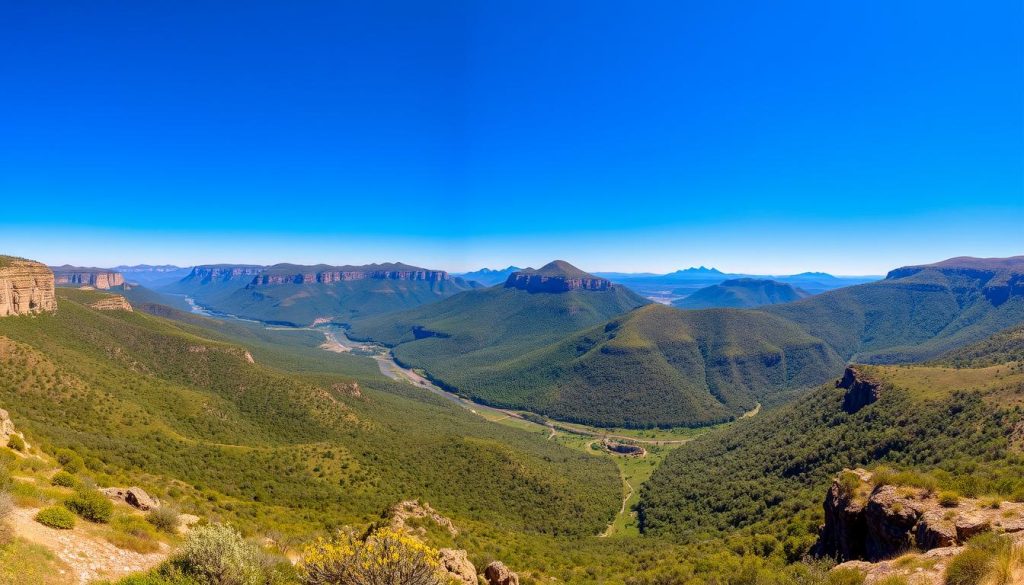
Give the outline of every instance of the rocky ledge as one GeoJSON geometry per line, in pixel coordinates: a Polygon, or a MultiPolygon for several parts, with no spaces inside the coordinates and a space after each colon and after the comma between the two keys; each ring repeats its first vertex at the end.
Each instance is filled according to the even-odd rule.
{"type": "Polygon", "coordinates": [[[88,305],[96,310],[113,311],[120,311],[133,312],[133,308],[129,302],[122,295],[112,295],[98,300],[88,305]]]}
{"type": "Polygon", "coordinates": [[[984,505],[977,500],[964,498],[943,502],[931,491],[907,486],[875,485],[869,472],[858,469],[843,471],[832,484],[824,502],[825,522],[812,553],[819,557],[832,557],[840,561],[866,561],[875,562],[891,558],[912,550],[926,551],[963,545],[971,537],[984,532],[994,532],[1024,536],[1024,503],[1000,502],[998,508],[984,505]]]}
{"type": "Polygon", "coordinates": [[[43,264],[33,261],[5,256],[0,256],[0,317],[41,313],[57,310],[54,287],[54,276],[51,270],[43,264]]]}
{"type": "Polygon", "coordinates": [[[57,267],[52,267],[56,286],[86,286],[101,290],[107,290],[112,288],[124,286],[125,282],[123,275],[118,272],[99,268],[89,268],[65,265],[57,267]]]}

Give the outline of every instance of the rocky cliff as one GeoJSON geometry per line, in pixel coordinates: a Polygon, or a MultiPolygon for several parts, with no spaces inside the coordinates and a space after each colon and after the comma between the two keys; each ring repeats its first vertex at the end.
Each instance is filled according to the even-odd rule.
{"type": "Polygon", "coordinates": [[[330,266],[322,265],[310,266],[288,265],[275,265],[253,278],[250,287],[289,284],[335,283],[339,282],[371,279],[380,280],[399,280],[437,282],[451,280],[451,276],[445,271],[431,270],[395,263],[388,264],[373,264],[362,266],[330,266]]]}
{"type": "Polygon", "coordinates": [[[196,281],[202,283],[230,280],[238,278],[249,278],[262,272],[265,267],[253,265],[204,265],[194,267],[189,275],[185,277],[184,281],[196,281]]]}
{"type": "Polygon", "coordinates": [[[879,397],[881,386],[880,382],[869,377],[852,366],[848,366],[840,380],[836,382],[836,387],[847,390],[844,396],[843,410],[848,413],[853,413],[870,404],[874,403],[879,397]]]}
{"type": "Polygon", "coordinates": [[[832,484],[824,500],[825,523],[812,553],[820,557],[832,557],[841,561],[864,560],[873,562],[893,557],[913,549],[924,551],[961,545],[976,534],[987,532],[1014,534],[1024,532],[1024,504],[1005,502],[996,507],[971,499],[960,499],[954,503],[942,502],[931,491],[905,486],[875,485],[869,472],[858,469],[843,471],[832,484]]]}
{"type": "Polygon", "coordinates": [[[88,286],[102,290],[123,286],[125,282],[123,275],[118,272],[104,269],[95,268],[78,267],[67,265],[52,268],[56,286],[88,286]]]}
{"type": "Polygon", "coordinates": [[[613,288],[611,281],[587,273],[563,261],[557,260],[537,269],[529,268],[514,272],[509,276],[505,283],[505,288],[515,288],[532,292],[544,292],[555,293],[579,290],[606,291],[613,288]]]}
{"type": "Polygon", "coordinates": [[[54,275],[48,267],[40,263],[13,257],[0,256],[0,316],[31,314],[57,310],[54,289],[54,275]]]}
{"type": "Polygon", "coordinates": [[[133,312],[133,308],[129,302],[122,295],[110,295],[110,296],[103,298],[92,303],[89,306],[94,309],[108,311],[120,311],[133,312]]]}

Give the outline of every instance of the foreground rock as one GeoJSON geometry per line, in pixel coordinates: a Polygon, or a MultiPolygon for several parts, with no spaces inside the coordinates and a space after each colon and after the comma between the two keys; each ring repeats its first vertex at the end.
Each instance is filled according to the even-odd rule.
{"type": "Polygon", "coordinates": [[[485,568],[484,575],[489,585],[519,585],[518,575],[507,568],[504,564],[499,561],[493,561],[485,568]]]}
{"type": "Polygon", "coordinates": [[[441,564],[444,569],[453,579],[466,585],[477,585],[478,582],[476,569],[472,562],[468,559],[467,552],[461,549],[448,549],[447,548],[439,550],[439,559],[441,564]]]}
{"type": "Polygon", "coordinates": [[[48,267],[38,262],[6,256],[0,256],[0,317],[16,315],[24,315],[55,311],[57,308],[54,289],[54,276],[48,267]]]}
{"type": "Polygon", "coordinates": [[[933,492],[917,488],[891,485],[877,486],[871,483],[871,474],[864,470],[846,470],[833,482],[824,502],[825,522],[813,552],[814,556],[835,558],[840,561],[864,560],[873,562],[891,558],[914,549],[923,551],[960,546],[973,536],[985,532],[992,532],[1024,535],[1024,503],[1000,502],[998,508],[984,506],[977,500],[961,499],[954,505],[943,506],[933,492]]]}

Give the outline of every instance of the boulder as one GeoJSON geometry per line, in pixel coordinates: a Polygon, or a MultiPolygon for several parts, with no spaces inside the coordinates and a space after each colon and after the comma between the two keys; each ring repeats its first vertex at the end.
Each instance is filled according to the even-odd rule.
{"type": "Polygon", "coordinates": [[[146,511],[159,507],[159,502],[139,487],[131,487],[126,492],[125,497],[125,501],[130,505],[141,510],[146,511]]]}
{"type": "Polygon", "coordinates": [[[485,568],[484,575],[489,585],[518,585],[519,582],[518,575],[510,570],[501,561],[493,561],[485,568]]]}
{"type": "Polygon", "coordinates": [[[461,549],[448,549],[447,548],[439,550],[439,561],[444,569],[455,581],[460,582],[466,585],[477,585],[477,576],[476,569],[472,562],[468,559],[466,551],[461,549]]]}
{"type": "Polygon", "coordinates": [[[975,513],[959,515],[954,521],[957,538],[960,542],[965,542],[972,537],[978,534],[991,530],[991,523],[990,519],[980,514],[975,513]]]}

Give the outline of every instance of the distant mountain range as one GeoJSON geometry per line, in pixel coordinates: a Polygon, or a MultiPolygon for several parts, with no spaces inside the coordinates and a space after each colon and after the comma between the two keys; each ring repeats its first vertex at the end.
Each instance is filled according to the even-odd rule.
{"type": "Polygon", "coordinates": [[[121,273],[128,282],[152,288],[168,284],[177,281],[189,274],[191,267],[180,267],[172,265],[153,265],[141,264],[132,266],[122,265],[111,268],[111,270],[121,273]]]}
{"type": "Polygon", "coordinates": [[[477,271],[454,274],[467,280],[474,281],[487,286],[491,286],[505,282],[505,281],[511,273],[521,270],[522,269],[513,265],[503,269],[495,269],[483,268],[477,271]]]}

